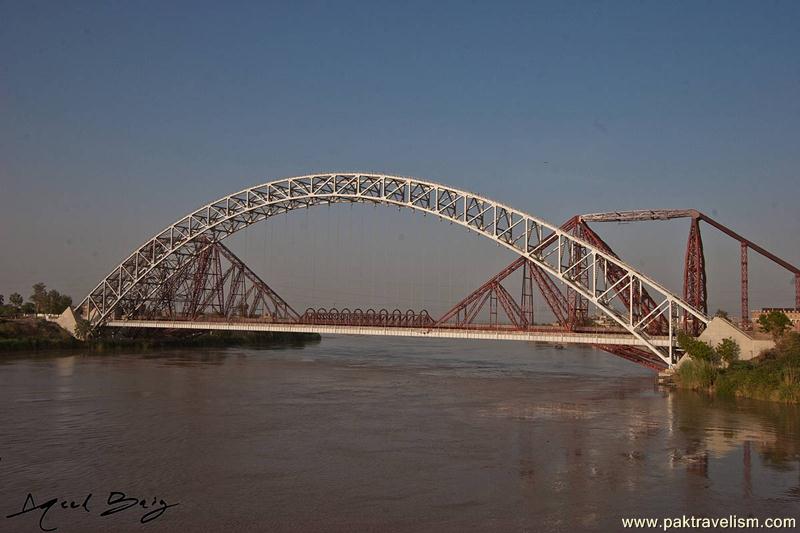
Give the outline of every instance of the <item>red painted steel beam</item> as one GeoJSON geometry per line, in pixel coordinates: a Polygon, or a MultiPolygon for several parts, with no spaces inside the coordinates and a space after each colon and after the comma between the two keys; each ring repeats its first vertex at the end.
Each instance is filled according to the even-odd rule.
{"type": "Polygon", "coordinates": [[[537,265],[531,262],[530,265],[530,271],[533,279],[536,283],[546,302],[553,313],[558,323],[569,331],[569,312],[567,299],[552,279],[546,272],[537,265]]]}
{"type": "MultiPolygon", "coordinates": [[[[535,263],[519,258],[513,262],[456,305],[431,327],[436,328],[448,328],[446,322],[456,317],[457,327],[470,327],[473,319],[491,296],[495,295],[511,321],[513,329],[520,329],[525,319],[523,307],[516,304],[511,294],[499,283],[521,266],[526,269],[523,273],[523,300],[525,296],[525,284],[526,276],[530,276],[529,283],[535,282],[562,329],[574,331],[575,327],[570,315],[570,304],[566,296],[547,273],[535,263]]],[[[656,371],[664,370],[667,365],[662,361],[654,357],[651,353],[634,346],[614,345],[593,345],[599,349],[656,371]]],[[[565,226],[575,228],[577,219],[571,219],[565,226]]],[[[498,329],[498,324],[492,324],[489,329],[498,329]]],[[[532,328],[532,322],[527,322],[528,328],[532,328]]]]}
{"type": "Polygon", "coordinates": [[[656,371],[662,371],[668,367],[662,360],[655,358],[651,352],[645,351],[635,346],[615,345],[593,345],[597,348],[612,354],[649,368],[656,371]]]}
{"type": "Polygon", "coordinates": [[[411,310],[403,312],[398,309],[391,311],[384,308],[376,310],[370,308],[366,311],[345,309],[339,310],[335,308],[328,309],[322,308],[309,308],[299,318],[298,322],[303,324],[324,325],[367,326],[390,327],[406,327],[410,328],[433,327],[434,321],[425,309],[418,312],[411,310]]]}
{"type": "Polygon", "coordinates": [[[623,222],[649,220],[666,220],[678,218],[691,218],[701,220],[721,231],[732,238],[746,245],[758,253],[784,268],[795,274],[800,274],[800,268],[779,257],[705,214],[695,209],[681,210],[665,210],[643,210],[614,212],[580,215],[579,219],[590,222],[623,222]]]}
{"type": "Polygon", "coordinates": [[[703,213],[699,213],[699,218],[753,250],[770,260],[788,270],[796,275],[800,274],[800,268],[797,267],[766,250],[752,241],[745,238],[727,227],[712,219],[703,213]]]}
{"type": "Polygon", "coordinates": [[[527,261],[523,263],[523,278],[521,292],[521,311],[526,322],[530,325],[534,325],[534,304],[533,283],[534,283],[531,271],[530,262],[527,261]]]}
{"type": "MultiPolygon", "coordinates": [[[[707,290],[704,252],[699,223],[699,219],[692,217],[686,251],[684,273],[683,296],[684,300],[697,309],[707,315],[707,290]]],[[[699,335],[702,324],[693,317],[685,315],[683,323],[685,329],[695,335],[699,335]]]]}
{"type": "Polygon", "coordinates": [[[299,318],[299,314],[279,295],[275,291],[247,266],[229,249],[220,243],[216,244],[218,252],[240,271],[244,277],[251,283],[251,286],[257,289],[260,297],[265,301],[268,299],[273,305],[278,313],[288,319],[295,321],[299,318]]]}
{"type": "MultiPolygon", "coordinates": [[[[748,283],[748,248],[752,250],[792,273],[795,281],[795,308],[800,310],[800,268],[781,258],[703,213],[695,209],[681,210],[665,210],[644,210],[613,212],[582,215],[578,218],[584,221],[607,222],[624,222],[646,220],[668,220],[678,218],[692,218],[684,275],[684,297],[690,296],[696,297],[703,291],[706,280],[704,260],[698,222],[703,221],[739,242],[741,249],[740,263],[741,277],[741,299],[742,327],[750,327],[748,283]],[[699,261],[703,262],[702,269],[698,269],[699,261]],[[687,284],[692,285],[687,294],[687,284]],[[691,243],[696,238],[698,243],[691,243]]],[[[686,300],[707,314],[707,302],[695,298],[696,301],[686,300]],[[703,302],[706,308],[698,307],[696,302],[703,302]]]]}
{"type": "Polygon", "coordinates": [[[451,320],[455,317],[458,322],[458,317],[462,312],[465,313],[465,319],[471,315],[472,319],[483,306],[488,295],[493,289],[496,284],[498,284],[522,266],[527,259],[520,257],[514,261],[467,296],[455,305],[436,321],[436,325],[441,325],[451,320]],[[475,305],[480,302],[480,308],[476,308],[475,305]]]}
{"type": "Polygon", "coordinates": [[[741,256],[740,260],[741,276],[741,323],[744,329],[749,329],[750,324],[749,309],[748,268],[748,247],[746,243],[742,242],[741,245],[741,256]]]}
{"type": "Polygon", "coordinates": [[[795,275],[795,307],[796,309],[800,309],[800,273],[796,274],[795,275]]]}
{"type": "MultiPolygon", "coordinates": [[[[576,226],[579,230],[578,235],[580,237],[614,257],[619,258],[618,254],[615,253],[606,242],[583,221],[580,219],[576,226]]],[[[632,305],[638,304],[641,309],[641,314],[645,316],[655,309],[656,305],[649,293],[643,288],[642,293],[636,302],[632,302],[628,291],[622,291],[617,295],[627,310],[632,305]]],[[[659,315],[648,328],[649,333],[657,334],[665,332],[668,328],[668,324],[663,315],[659,315]]],[[[621,270],[612,266],[608,273],[609,277],[609,283],[612,284],[620,280],[626,274],[621,270]]]]}
{"type": "Polygon", "coordinates": [[[196,319],[200,317],[221,316],[233,319],[236,314],[248,315],[257,313],[276,321],[295,322],[299,315],[232,252],[221,243],[197,242],[201,249],[193,260],[189,261],[176,270],[169,265],[163,266],[158,277],[163,280],[161,290],[148,297],[135,301],[135,313],[142,316],[168,317],[172,319],[196,319]],[[221,258],[226,259],[226,269],[222,268],[221,258]]]}

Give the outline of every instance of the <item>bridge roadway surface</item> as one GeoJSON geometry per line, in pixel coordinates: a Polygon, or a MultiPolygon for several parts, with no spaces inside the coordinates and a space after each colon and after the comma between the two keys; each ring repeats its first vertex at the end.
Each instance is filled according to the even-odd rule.
{"type": "MultiPolygon", "coordinates": [[[[262,322],[169,321],[159,320],[110,320],[105,324],[110,327],[176,329],[235,331],[313,333],[324,334],[414,337],[507,340],[567,344],[616,345],[645,346],[644,342],[634,336],[620,333],[583,332],[545,331],[538,330],[530,331],[491,329],[444,327],[431,328],[417,327],[360,326],[262,322]]],[[[669,346],[669,338],[656,336],[649,339],[654,346],[669,346]]]]}

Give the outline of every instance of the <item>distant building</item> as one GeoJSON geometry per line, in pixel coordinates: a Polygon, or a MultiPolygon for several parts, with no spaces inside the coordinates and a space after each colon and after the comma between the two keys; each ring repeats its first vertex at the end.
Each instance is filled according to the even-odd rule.
{"type": "Polygon", "coordinates": [[[755,324],[760,316],[768,313],[772,311],[779,311],[783,313],[791,320],[794,330],[800,331],[800,309],[796,308],[762,308],[762,309],[751,311],[751,321],[755,324]]]}

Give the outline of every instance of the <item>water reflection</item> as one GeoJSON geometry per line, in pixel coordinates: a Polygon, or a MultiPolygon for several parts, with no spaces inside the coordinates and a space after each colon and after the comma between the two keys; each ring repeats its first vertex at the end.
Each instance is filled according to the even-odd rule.
{"type": "MultiPolygon", "coordinates": [[[[560,350],[526,344],[334,337],[302,349],[254,350],[241,348],[12,358],[0,363],[0,403],[13,407],[0,412],[3,480],[0,502],[6,508],[29,490],[67,492],[123,486],[183,502],[164,524],[147,524],[152,531],[168,531],[178,527],[219,531],[262,530],[343,530],[358,529],[459,531],[468,530],[618,530],[620,517],[693,515],[790,516],[800,500],[800,413],[796,407],[761,402],[723,401],[690,392],[658,389],[651,375],[624,361],[588,349],[560,350]]],[[[77,520],[58,524],[61,531],[102,531],[109,525],[77,520]]],[[[139,530],[131,524],[114,522],[115,531],[139,530]]]]}
{"type": "Polygon", "coordinates": [[[672,416],[682,431],[693,440],[697,447],[717,458],[733,453],[748,443],[756,447],[764,459],[767,466],[781,470],[791,468],[790,463],[800,461],[800,410],[799,406],[757,401],[710,398],[704,395],[679,391],[671,394],[672,416]]]}

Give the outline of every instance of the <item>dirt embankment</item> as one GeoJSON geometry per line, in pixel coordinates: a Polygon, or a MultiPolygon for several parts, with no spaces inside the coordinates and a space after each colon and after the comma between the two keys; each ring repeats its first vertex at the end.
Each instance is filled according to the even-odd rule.
{"type": "Polygon", "coordinates": [[[75,339],[56,324],[42,319],[28,318],[20,319],[0,319],[0,352],[7,351],[70,348],[81,347],[83,343],[75,339]]]}

